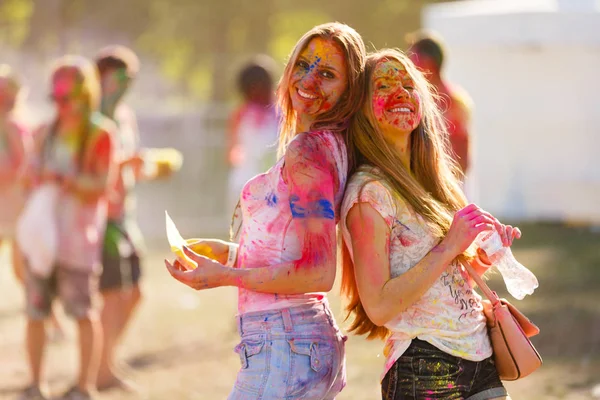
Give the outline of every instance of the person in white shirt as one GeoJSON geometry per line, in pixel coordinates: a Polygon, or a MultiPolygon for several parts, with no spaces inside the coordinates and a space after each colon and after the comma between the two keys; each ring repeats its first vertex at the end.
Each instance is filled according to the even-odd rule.
{"type": "Polygon", "coordinates": [[[484,253],[475,253],[471,245],[478,233],[496,229],[502,234],[504,245],[510,245],[520,231],[501,224],[491,215],[474,204],[467,205],[455,172],[456,165],[447,151],[448,135],[433,94],[423,75],[405,55],[396,50],[384,50],[368,56],[365,69],[366,93],[363,108],[354,115],[349,130],[349,142],[354,144],[359,168],[349,181],[342,207],[341,226],[345,244],[342,291],[349,300],[346,310],[355,317],[349,331],[387,339],[384,352],[386,361],[382,377],[382,395],[384,400],[409,399],[503,399],[507,395],[494,365],[481,298],[473,289],[473,284],[461,263],[471,262],[481,274],[489,267],[484,253]]]}

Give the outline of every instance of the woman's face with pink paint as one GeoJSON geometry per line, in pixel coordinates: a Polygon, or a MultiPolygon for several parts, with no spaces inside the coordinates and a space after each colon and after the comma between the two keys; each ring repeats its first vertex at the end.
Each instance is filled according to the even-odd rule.
{"type": "Polygon", "coordinates": [[[59,74],[53,78],[52,92],[51,97],[56,106],[59,117],[66,117],[78,114],[84,112],[86,107],[82,92],[82,85],[78,81],[74,75],[66,73],[59,74]]]}
{"type": "Polygon", "coordinates": [[[332,40],[315,37],[308,44],[299,55],[293,68],[288,90],[294,110],[300,115],[304,114],[315,117],[329,110],[335,106],[346,89],[347,85],[347,65],[344,53],[338,44],[332,40]]]}
{"type": "Polygon", "coordinates": [[[376,66],[373,74],[372,81],[373,92],[372,95],[372,104],[375,117],[380,128],[385,132],[395,132],[410,133],[418,126],[422,119],[421,100],[419,93],[415,88],[413,80],[402,63],[394,60],[382,60],[376,66]]]}

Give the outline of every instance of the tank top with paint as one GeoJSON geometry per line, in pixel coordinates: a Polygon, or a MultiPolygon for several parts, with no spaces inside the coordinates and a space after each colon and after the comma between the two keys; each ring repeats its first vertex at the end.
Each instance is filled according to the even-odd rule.
{"type": "MultiPolygon", "coordinates": [[[[242,191],[240,203],[243,221],[240,233],[240,244],[237,263],[245,268],[258,268],[293,262],[300,259],[302,254],[302,245],[294,229],[290,204],[290,189],[283,178],[284,156],[276,164],[265,173],[256,176],[248,181],[242,191]]],[[[271,310],[327,301],[325,293],[309,293],[288,295],[272,293],[265,293],[239,288],[238,312],[242,314],[248,312],[271,310]]],[[[340,134],[325,131],[309,133],[312,139],[329,150],[335,163],[328,169],[338,175],[332,180],[339,183],[334,197],[335,215],[337,222],[347,177],[348,162],[345,144],[340,134]]]]}
{"type": "MultiPolygon", "coordinates": [[[[96,271],[100,266],[100,258],[107,215],[107,198],[102,198],[94,202],[84,202],[76,195],[64,190],[60,195],[56,217],[58,232],[58,256],[57,263],[62,267],[84,271],[96,271]]],[[[96,127],[91,128],[83,149],[84,155],[81,163],[79,153],[81,146],[80,138],[71,139],[56,135],[49,139],[50,129],[46,128],[44,150],[42,156],[42,163],[60,175],[74,175],[78,177],[92,174],[86,167],[89,160],[96,156],[93,154],[99,135],[98,126],[104,131],[110,132],[112,139],[114,130],[113,125],[104,117],[97,113],[92,116],[92,125],[96,127]]]]}

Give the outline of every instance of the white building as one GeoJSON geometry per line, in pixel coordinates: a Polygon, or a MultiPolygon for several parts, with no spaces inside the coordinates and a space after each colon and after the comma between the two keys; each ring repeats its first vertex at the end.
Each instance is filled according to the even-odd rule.
{"type": "Polygon", "coordinates": [[[600,223],[600,64],[600,1],[588,0],[474,0],[433,5],[426,8],[423,15],[423,26],[441,33],[448,50],[446,76],[469,91],[475,103],[473,131],[474,135],[470,197],[499,217],[526,220],[561,220],[600,223]]]}

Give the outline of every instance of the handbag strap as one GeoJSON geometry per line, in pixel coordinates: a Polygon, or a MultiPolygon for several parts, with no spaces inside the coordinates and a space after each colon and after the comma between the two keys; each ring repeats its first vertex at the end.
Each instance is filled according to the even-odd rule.
{"type": "Polygon", "coordinates": [[[492,291],[489,287],[474,269],[469,262],[465,262],[467,263],[462,263],[463,267],[465,268],[477,285],[485,295],[491,302],[493,306],[500,301],[500,300],[496,292],[492,291]]]}

